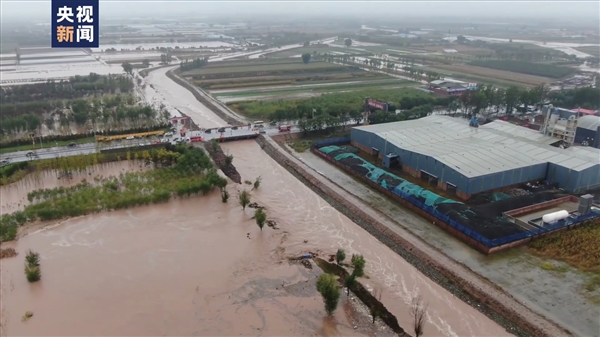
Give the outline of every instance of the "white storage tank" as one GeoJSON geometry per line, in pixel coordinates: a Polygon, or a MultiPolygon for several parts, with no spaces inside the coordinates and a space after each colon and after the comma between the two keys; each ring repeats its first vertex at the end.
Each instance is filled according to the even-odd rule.
{"type": "Polygon", "coordinates": [[[552,223],[561,220],[565,219],[569,216],[569,212],[565,210],[560,210],[562,211],[559,211],[543,215],[542,219],[544,223],[552,223]]]}

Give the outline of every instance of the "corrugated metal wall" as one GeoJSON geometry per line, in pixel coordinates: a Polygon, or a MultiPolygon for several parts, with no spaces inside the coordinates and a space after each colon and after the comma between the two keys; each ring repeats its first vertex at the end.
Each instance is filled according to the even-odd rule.
{"type": "Polygon", "coordinates": [[[600,188],[600,164],[591,167],[587,169],[583,170],[578,174],[579,176],[577,183],[573,187],[573,189],[567,189],[571,192],[576,193],[582,193],[586,191],[595,189],[600,188]]]}
{"type": "Polygon", "coordinates": [[[548,163],[540,163],[528,167],[511,170],[508,170],[487,175],[470,178],[468,183],[469,189],[465,192],[469,194],[474,194],[486,191],[532,181],[545,179],[548,163]]]}
{"type": "Polygon", "coordinates": [[[397,147],[393,144],[380,137],[375,134],[361,130],[352,129],[351,134],[352,139],[362,145],[369,148],[376,147],[382,154],[393,153],[399,155],[400,163],[418,171],[424,171],[437,177],[442,183],[449,183],[456,186],[458,190],[468,194],[473,194],[485,191],[545,178],[547,164],[545,163],[534,165],[527,168],[500,172],[484,176],[469,178],[431,157],[397,147]]]}
{"type": "Polygon", "coordinates": [[[581,144],[584,140],[588,140],[590,146],[594,145],[595,138],[597,137],[597,131],[594,131],[582,128],[577,128],[576,131],[575,139],[575,143],[581,144]]]}

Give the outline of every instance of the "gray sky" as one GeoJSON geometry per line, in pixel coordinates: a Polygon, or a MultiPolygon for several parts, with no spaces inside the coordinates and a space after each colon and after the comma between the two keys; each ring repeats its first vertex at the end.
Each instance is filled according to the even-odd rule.
{"type": "MultiPolygon", "coordinates": [[[[498,1],[474,0],[458,1],[442,0],[429,2],[425,1],[385,1],[303,1],[258,1],[242,0],[229,2],[225,0],[219,1],[175,1],[153,1],[131,0],[126,1],[100,0],[100,9],[102,17],[152,16],[157,18],[179,14],[203,16],[225,15],[234,20],[236,15],[254,15],[285,14],[305,15],[330,13],[334,15],[352,16],[358,18],[368,16],[369,19],[375,19],[379,16],[404,18],[424,17],[431,16],[451,18],[455,17],[492,18],[500,22],[505,18],[527,17],[536,19],[547,18],[558,21],[583,19],[600,24],[600,1],[581,2],[568,0],[562,1],[498,1]]],[[[2,6],[1,16],[2,20],[28,17],[39,21],[50,16],[50,1],[0,0],[2,6]]],[[[242,16],[239,21],[245,21],[242,16]]]]}

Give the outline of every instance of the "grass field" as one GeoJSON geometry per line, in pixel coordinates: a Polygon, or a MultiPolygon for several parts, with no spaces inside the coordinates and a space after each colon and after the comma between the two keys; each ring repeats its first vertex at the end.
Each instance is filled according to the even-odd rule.
{"type": "Polygon", "coordinates": [[[514,72],[518,73],[551,78],[561,78],[566,76],[575,72],[575,69],[568,67],[549,64],[537,63],[521,61],[507,60],[486,60],[484,61],[474,61],[470,63],[472,65],[494,69],[514,72]]]}
{"type": "Polygon", "coordinates": [[[309,85],[297,86],[292,86],[285,88],[269,88],[250,90],[226,91],[212,92],[212,95],[218,97],[240,97],[253,96],[274,95],[276,96],[310,92],[315,93],[327,93],[343,91],[353,91],[378,88],[398,88],[408,86],[414,86],[415,82],[404,80],[390,79],[371,81],[353,81],[356,83],[339,83],[341,84],[329,83],[332,85],[322,85],[322,83],[309,85]]]}
{"type": "Polygon", "coordinates": [[[207,67],[184,72],[182,76],[194,76],[217,75],[215,74],[224,75],[233,74],[252,73],[275,72],[281,72],[324,71],[342,68],[343,66],[333,64],[325,62],[312,62],[305,64],[298,59],[296,62],[289,61],[289,63],[253,65],[241,66],[223,66],[207,67]]]}
{"type": "Polygon", "coordinates": [[[322,54],[326,53],[333,54],[358,54],[361,52],[340,46],[332,47],[318,47],[308,46],[310,47],[305,47],[290,49],[278,52],[271,53],[267,54],[268,58],[287,58],[295,56],[299,56],[305,53],[310,53],[311,55],[315,53],[322,54]]]}
{"type": "Polygon", "coordinates": [[[574,48],[577,50],[591,55],[597,58],[600,58],[600,47],[596,46],[587,46],[585,47],[580,47],[574,48]]]}
{"type": "Polygon", "coordinates": [[[518,85],[536,86],[542,83],[550,83],[554,80],[546,77],[523,74],[508,71],[492,69],[468,65],[440,65],[442,64],[431,67],[426,67],[429,69],[435,71],[439,69],[440,72],[449,72],[461,74],[467,76],[471,75],[492,80],[496,79],[505,82],[518,85]]]}
{"type": "Polygon", "coordinates": [[[397,79],[386,75],[362,70],[358,68],[314,60],[305,65],[300,58],[282,59],[272,58],[270,59],[244,60],[213,63],[203,68],[182,73],[191,83],[208,91],[214,96],[228,103],[247,100],[285,100],[317,96],[324,93],[353,91],[371,89],[387,89],[413,86],[415,82],[397,79]]]}

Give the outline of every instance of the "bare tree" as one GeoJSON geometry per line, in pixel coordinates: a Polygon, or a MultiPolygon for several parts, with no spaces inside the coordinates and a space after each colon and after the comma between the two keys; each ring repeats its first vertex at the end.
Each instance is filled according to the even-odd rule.
{"type": "Polygon", "coordinates": [[[416,337],[419,337],[423,335],[425,318],[427,314],[428,303],[423,303],[422,295],[418,294],[417,297],[413,298],[411,307],[410,312],[413,317],[413,327],[416,337]]]}

